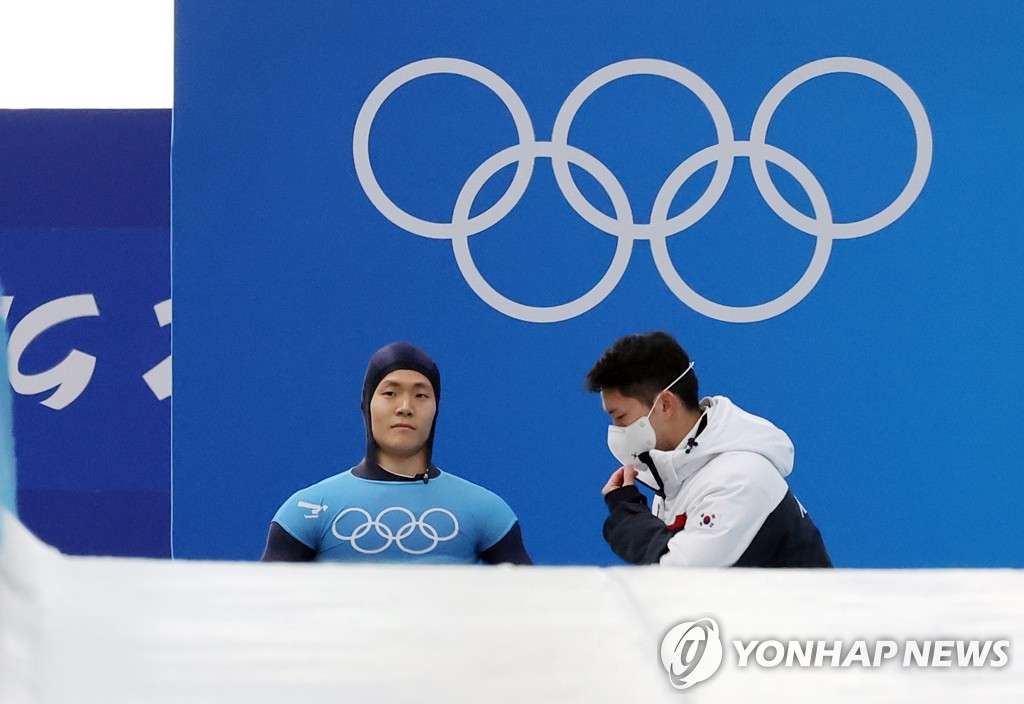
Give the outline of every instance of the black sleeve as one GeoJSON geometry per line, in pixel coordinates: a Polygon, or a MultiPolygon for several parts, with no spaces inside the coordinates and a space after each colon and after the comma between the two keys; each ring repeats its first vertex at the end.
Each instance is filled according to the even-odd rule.
{"type": "Polygon", "coordinates": [[[658,563],[662,555],[668,552],[668,542],[674,534],[663,521],[651,513],[645,498],[635,486],[624,486],[609,493],[604,497],[610,513],[603,526],[603,536],[615,553],[626,562],[641,565],[658,563]]]}
{"type": "Polygon", "coordinates": [[[276,561],[305,562],[314,560],[317,554],[315,550],[307,546],[292,536],[281,526],[272,521],[268,534],[266,546],[260,561],[276,561]]]}
{"type": "Polygon", "coordinates": [[[490,564],[510,563],[520,565],[532,565],[533,563],[527,552],[523,542],[520,524],[517,520],[506,534],[497,543],[481,553],[479,558],[484,562],[490,564]]]}
{"type": "Polygon", "coordinates": [[[735,564],[736,567],[764,567],[829,568],[833,567],[820,532],[790,489],[768,517],[746,550],[735,564]]]}

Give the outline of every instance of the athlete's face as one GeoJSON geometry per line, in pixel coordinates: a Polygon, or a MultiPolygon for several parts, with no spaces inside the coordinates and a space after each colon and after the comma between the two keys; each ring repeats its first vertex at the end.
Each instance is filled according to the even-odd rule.
{"type": "Polygon", "coordinates": [[[630,425],[638,419],[647,415],[651,409],[638,399],[624,395],[617,389],[606,388],[601,390],[600,394],[604,411],[608,414],[613,424],[619,427],[625,427],[630,425]]]}
{"type": "Polygon", "coordinates": [[[670,450],[675,448],[670,440],[671,434],[667,419],[669,407],[672,403],[670,398],[671,394],[663,392],[656,397],[653,409],[642,401],[636,398],[624,395],[617,389],[601,389],[602,407],[616,427],[626,427],[643,417],[648,417],[656,437],[656,449],[663,450],[670,450]]]}
{"type": "Polygon", "coordinates": [[[370,416],[373,436],[381,454],[397,458],[410,458],[423,451],[430,434],[437,407],[433,389],[428,379],[421,373],[410,370],[395,370],[381,380],[370,401],[370,416]]]}

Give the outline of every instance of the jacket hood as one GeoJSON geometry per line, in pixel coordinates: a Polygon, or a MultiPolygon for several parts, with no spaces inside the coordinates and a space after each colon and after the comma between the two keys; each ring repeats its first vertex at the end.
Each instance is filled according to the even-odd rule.
{"type": "Polygon", "coordinates": [[[703,399],[700,404],[705,414],[675,450],[667,451],[652,450],[649,454],[663,482],[665,493],[670,495],[677,491],[685,480],[715,457],[723,453],[738,451],[751,452],[764,456],[777,470],[782,477],[788,476],[793,469],[795,452],[793,444],[786,433],[767,420],[744,411],[723,395],[703,399]]]}

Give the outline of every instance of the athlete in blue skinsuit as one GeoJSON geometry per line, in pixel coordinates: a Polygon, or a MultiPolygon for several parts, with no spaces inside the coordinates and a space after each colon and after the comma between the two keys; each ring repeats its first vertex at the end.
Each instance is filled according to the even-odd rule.
{"type": "Polygon", "coordinates": [[[370,360],[365,377],[361,403],[366,429],[366,457],[355,467],[297,492],[284,503],[272,520],[263,561],[429,562],[434,563],[497,563],[532,564],[523,544],[520,526],[510,507],[494,493],[437,468],[431,460],[440,390],[440,375],[435,363],[425,352],[408,343],[394,343],[379,350],[370,360]]]}

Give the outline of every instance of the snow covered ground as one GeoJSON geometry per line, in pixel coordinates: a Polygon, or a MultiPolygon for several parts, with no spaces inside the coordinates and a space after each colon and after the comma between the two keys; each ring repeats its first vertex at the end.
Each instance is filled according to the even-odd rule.
{"type": "Polygon", "coordinates": [[[886,570],[783,571],[634,568],[522,568],[301,565],[195,562],[66,557],[43,545],[6,512],[0,556],[0,703],[9,704],[180,702],[585,702],[670,701],[901,702],[1024,702],[1024,671],[1015,652],[1024,634],[1024,572],[1009,570],[890,571],[886,570]],[[682,691],[672,686],[660,654],[662,640],[674,625],[706,617],[716,622],[723,655],[716,673],[715,649],[698,630],[667,646],[669,664],[694,664],[689,679],[715,673],[682,691]]]}

